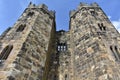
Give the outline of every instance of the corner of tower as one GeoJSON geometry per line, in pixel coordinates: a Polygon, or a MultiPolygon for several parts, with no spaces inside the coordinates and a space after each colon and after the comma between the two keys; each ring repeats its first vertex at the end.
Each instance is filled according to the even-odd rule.
{"type": "Polygon", "coordinates": [[[76,12],[76,10],[71,10],[69,13],[70,19],[76,12]]]}
{"type": "Polygon", "coordinates": [[[55,11],[49,10],[48,11],[48,6],[44,4],[39,4],[37,7],[42,9],[46,11],[46,12],[50,12],[48,13],[53,17],[55,17],[55,11]]]}

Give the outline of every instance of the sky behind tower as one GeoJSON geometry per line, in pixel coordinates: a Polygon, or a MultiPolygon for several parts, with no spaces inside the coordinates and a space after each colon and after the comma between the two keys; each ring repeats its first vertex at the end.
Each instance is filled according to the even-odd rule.
{"type": "Polygon", "coordinates": [[[0,34],[8,28],[8,27],[12,27],[17,20],[23,12],[30,2],[31,2],[37,5],[43,3],[47,5],[49,10],[55,10],[56,12],[56,18],[57,30],[63,29],[68,30],[69,26],[69,14],[70,10],[76,9],[80,2],[88,3],[89,4],[95,2],[97,2],[99,5],[107,15],[110,19],[116,28],[120,31],[120,8],[119,10],[120,6],[120,0],[0,0],[0,34]]]}

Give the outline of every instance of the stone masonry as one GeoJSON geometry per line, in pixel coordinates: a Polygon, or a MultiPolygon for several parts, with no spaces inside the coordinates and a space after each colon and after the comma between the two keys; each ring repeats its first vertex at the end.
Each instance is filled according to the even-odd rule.
{"type": "Polygon", "coordinates": [[[119,66],[120,60],[120,35],[119,33],[112,24],[106,15],[97,3],[89,4],[84,3],[80,3],[80,4],[76,10],[74,10],[70,11],[69,31],[64,30],[56,31],[55,12],[56,11],[52,11],[48,10],[48,8],[45,4],[37,5],[30,3],[18,20],[13,26],[13,27],[7,29],[0,37],[0,80],[120,80],[120,64],[119,66]]]}

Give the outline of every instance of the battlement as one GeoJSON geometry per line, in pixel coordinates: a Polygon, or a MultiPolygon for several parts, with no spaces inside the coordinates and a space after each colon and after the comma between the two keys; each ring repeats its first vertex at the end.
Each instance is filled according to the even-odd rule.
{"type": "Polygon", "coordinates": [[[28,6],[28,8],[32,8],[30,9],[34,8],[38,9],[42,9],[46,12],[48,13],[53,17],[55,17],[55,11],[49,10],[48,11],[48,6],[44,4],[42,4],[36,5],[31,2],[30,2],[28,6]]]}
{"type": "Polygon", "coordinates": [[[96,2],[89,4],[81,2],[80,3],[76,10],[71,10],[70,13],[70,17],[71,17],[80,10],[85,7],[88,8],[86,7],[90,8],[95,7],[93,8],[97,7],[96,8],[98,7],[99,9],[99,6],[96,2]]]}
{"type": "Polygon", "coordinates": [[[78,7],[78,8],[83,7],[99,7],[99,5],[95,2],[90,4],[81,2],[80,3],[78,7]]]}

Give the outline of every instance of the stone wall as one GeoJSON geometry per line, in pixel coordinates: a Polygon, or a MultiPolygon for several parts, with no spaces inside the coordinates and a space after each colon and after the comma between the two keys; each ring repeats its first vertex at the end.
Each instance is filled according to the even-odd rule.
{"type": "Polygon", "coordinates": [[[57,30],[56,36],[57,46],[56,44],[56,49],[58,57],[57,56],[58,60],[59,65],[58,63],[59,66],[58,67],[58,73],[59,77],[58,75],[58,80],[70,80],[71,78],[71,73],[72,75],[71,70],[71,60],[70,45],[70,37],[69,32],[62,30],[58,31],[57,30]]]}
{"type": "MultiPolygon", "coordinates": [[[[70,32],[71,40],[72,52],[74,59],[73,58],[74,74],[74,80],[106,80],[111,80],[120,79],[120,76],[116,76],[119,74],[119,67],[116,67],[119,64],[116,65],[117,62],[116,59],[119,61],[119,51],[115,52],[117,54],[114,54],[114,50],[111,54],[110,46],[112,45],[118,47],[119,47],[119,41],[115,38],[119,38],[119,34],[114,27],[110,22],[107,17],[106,15],[98,5],[97,6],[93,8],[93,5],[89,5],[83,4],[79,6],[78,10],[72,12],[70,16],[71,16],[70,32]],[[114,73],[114,70],[115,66],[117,71],[117,73],[114,73]]],[[[112,47],[111,49],[113,49],[112,47]]]]}
{"type": "Polygon", "coordinates": [[[82,3],[79,5],[77,10],[74,10],[70,12],[70,29],[69,31],[59,30],[61,31],[56,31],[55,17],[55,12],[53,11],[49,11],[46,5],[45,4],[37,5],[30,3],[18,20],[13,26],[13,27],[5,31],[0,37],[0,80],[119,80],[120,78],[119,73],[120,75],[120,64],[119,66],[120,58],[120,35],[119,33],[111,23],[110,21],[100,7],[95,3],[90,5],[82,3]]]}
{"type": "Polygon", "coordinates": [[[33,6],[33,4],[31,4],[29,6],[24,12],[18,20],[14,25],[9,32],[6,33],[4,37],[3,36],[0,42],[2,43],[0,51],[1,52],[0,57],[2,53],[7,54],[5,53],[11,52],[8,54],[7,59],[2,59],[4,58],[3,55],[0,59],[1,59],[2,63],[0,61],[0,80],[42,80],[44,75],[46,59],[48,53],[48,49],[51,36],[55,31],[55,23],[54,12],[50,11],[50,15],[49,12],[49,10],[44,9],[44,7],[45,5],[40,7],[39,9],[39,6],[33,6]],[[7,51],[4,48],[9,49],[9,46],[12,46],[11,51],[8,50],[7,51]],[[52,34],[51,31],[54,31],[52,34]],[[8,44],[8,47],[6,48],[6,47],[8,44]],[[32,7],[30,6],[32,5],[32,7]]]}

